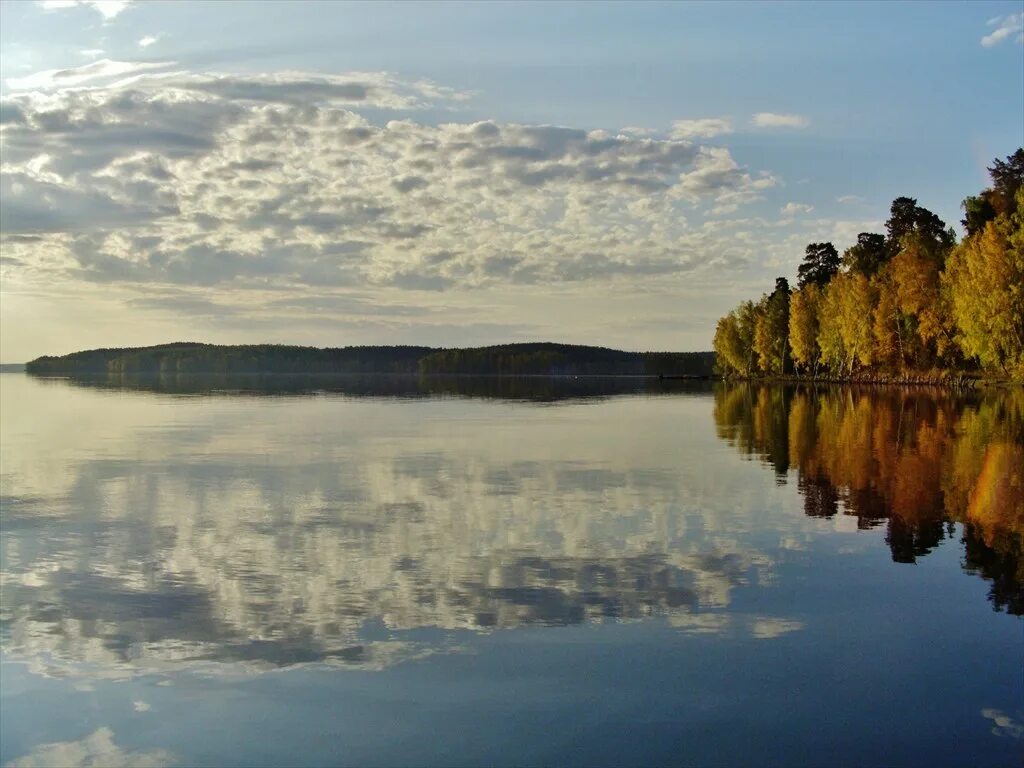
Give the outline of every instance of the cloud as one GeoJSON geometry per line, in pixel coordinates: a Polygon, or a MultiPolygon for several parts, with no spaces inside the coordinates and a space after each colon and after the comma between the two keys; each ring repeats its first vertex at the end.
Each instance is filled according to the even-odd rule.
{"type": "Polygon", "coordinates": [[[629,126],[619,129],[621,134],[640,137],[645,137],[654,136],[659,133],[656,129],[636,126],[629,126]]]}
{"type": "Polygon", "coordinates": [[[809,124],[809,119],[803,115],[765,112],[761,112],[753,115],[752,120],[753,125],[757,127],[770,128],[806,128],[809,124]]]}
{"type": "Polygon", "coordinates": [[[159,98],[177,97],[195,100],[204,96],[218,97],[224,100],[253,104],[338,105],[395,110],[415,110],[449,105],[468,99],[469,93],[442,86],[429,80],[406,80],[384,72],[357,72],[338,75],[289,71],[259,75],[232,75],[175,71],[176,61],[120,61],[103,59],[79,67],[42,71],[23,77],[6,79],[7,86],[15,91],[41,91],[55,98],[68,98],[68,91],[101,90],[108,96],[115,92],[159,98]]]}
{"type": "Polygon", "coordinates": [[[80,67],[40,71],[27,76],[5,79],[8,87],[16,91],[38,89],[44,90],[69,88],[80,86],[108,84],[116,80],[125,78],[152,70],[168,69],[174,62],[131,62],[102,59],[80,67]]]}
{"type": "Polygon", "coordinates": [[[843,204],[848,204],[864,202],[864,198],[860,196],[856,195],[844,195],[836,198],[836,202],[843,204]]]}
{"type": "Polygon", "coordinates": [[[772,617],[754,617],[750,624],[750,632],[755,639],[773,639],[792,632],[799,631],[806,627],[803,621],[772,617]]]}
{"type": "Polygon", "coordinates": [[[695,201],[706,196],[713,196],[715,205],[710,209],[712,214],[734,213],[740,206],[759,199],[762,191],[777,185],[777,180],[769,175],[755,178],[737,164],[726,148],[706,147],[700,149],[694,163],[694,169],[680,177],[680,183],[671,191],[674,195],[695,201]]]}
{"type": "Polygon", "coordinates": [[[780,209],[780,213],[786,216],[791,216],[803,213],[811,213],[814,209],[813,205],[789,202],[780,209]]]}
{"type": "Polygon", "coordinates": [[[701,635],[723,635],[730,627],[731,621],[729,615],[722,613],[707,613],[690,612],[686,613],[675,613],[669,616],[670,626],[686,634],[701,635]]]}
{"type": "Polygon", "coordinates": [[[1015,739],[1024,739],[1024,723],[1014,718],[1008,714],[998,709],[992,708],[987,708],[980,711],[983,717],[992,721],[993,725],[992,729],[992,733],[997,736],[1006,736],[1015,739]]]}
{"type": "Polygon", "coordinates": [[[39,0],[39,4],[45,11],[51,11],[82,7],[89,8],[99,13],[106,22],[112,20],[132,4],[132,0],[39,0]]]}
{"type": "Polygon", "coordinates": [[[983,47],[993,47],[1016,35],[1015,41],[1019,44],[1024,44],[1024,12],[1001,17],[996,17],[988,21],[988,26],[996,26],[995,30],[989,34],[982,37],[980,41],[983,47]]]}
{"type": "Polygon", "coordinates": [[[140,713],[148,712],[151,708],[151,705],[146,702],[142,700],[137,700],[133,701],[133,710],[140,713]]]}
{"type": "Polygon", "coordinates": [[[278,296],[272,293],[259,303],[259,312],[255,314],[252,302],[246,300],[230,302],[229,297],[210,298],[202,289],[164,289],[149,291],[127,302],[129,307],[163,313],[173,316],[185,315],[194,318],[214,318],[222,324],[229,321],[245,327],[261,322],[269,324],[284,325],[289,323],[289,318],[316,316],[320,321],[343,322],[358,322],[370,318],[381,318],[389,320],[428,319],[439,311],[435,308],[385,301],[365,293],[351,292],[341,294],[288,291],[278,296]]]}
{"type": "Polygon", "coordinates": [[[0,200],[6,233],[43,238],[12,247],[11,264],[45,263],[68,278],[90,282],[283,289],[304,286],[355,288],[381,285],[426,292],[500,283],[517,285],[692,273],[713,258],[738,262],[755,251],[750,243],[709,244],[708,234],[688,227],[685,210],[725,214],[758,199],[777,180],[740,166],[725,147],[699,147],[690,142],[553,126],[480,121],[427,124],[410,119],[372,120],[373,110],[414,110],[461,99],[464,94],[424,81],[406,81],[384,73],[315,74],[291,72],[244,76],[175,72],[172,63],[100,61],[80,68],[42,73],[31,84],[51,90],[16,93],[3,102],[5,161],[0,200]]]}
{"type": "Polygon", "coordinates": [[[30,753],[7,763],[7,768],[43,768],[47,766],[60,766],[64,768],[129,768],[164,768],[178,762],[173,754],[165,750],[136,751],[126,750],[115,744],[113,731],[103,726],[81,740],[40,745],[30,753]]]}
{"type": "Polygon", "coordinates": [[[141,38],[138,42],[138,46],[141,48],[145,48],[150,46],[157,42],[160,39],[159,36],[148,35],[141,38]]]}
{"type": "Polygon", "coordinates": [[[673,121],[670,137],[677,139],[688,140],[696,138],[710,138],[718,135],[732,133],[732,124],[727,118],[702,118],[704,119],[682,120],[673,121]]]}

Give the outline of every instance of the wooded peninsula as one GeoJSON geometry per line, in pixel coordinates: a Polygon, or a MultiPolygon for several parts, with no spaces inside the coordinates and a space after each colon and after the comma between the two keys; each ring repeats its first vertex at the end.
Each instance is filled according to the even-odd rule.
{"type": "Polygon", "coordinates": [[[1019,150],[989,167],[991,187],[963,201],[965,236],[959,243],[953,230],[913,198],[899,197],[892,204],[885,234],[865,232],[841,256],[831,242],[810,243],[798,271],[798,288],[792,291],[786,278],[777,278],[774,290],[757,301],[745,301],[718,321],[713,344],[720,372],[729,378],[796,377],[876,381],[939,380],[967,374],[1024,380],[1024,148],[1019,150]]]}
{"type": "Polygon", "coordinates": [[[114,374],[255,374],[274,373],[297,374],[517,375],[634,375],[703,378],[713,375],[714,353],[628,352],[599,347],[546,343],[524,343],[461,349],[442,349],[419,346],[355,346],[340,348],[322,348],[281,345],[243,345],[231,346],[184,342],[149,347],[96,349],[59,356],[43,356],[26,364],[27,373],[46,376],[90,376],[114,374]]]}

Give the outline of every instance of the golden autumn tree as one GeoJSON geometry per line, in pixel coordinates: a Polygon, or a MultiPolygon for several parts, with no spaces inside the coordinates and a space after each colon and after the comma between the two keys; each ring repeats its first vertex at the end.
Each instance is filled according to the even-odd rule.
{"type": "Polygon", "coordinates": [[[958,369],[966,363],[1024,380],[1024,191],[1024,148],[991,166],[992,188],[964,200],[966,239],[957,246],[955,233],[939,217],[908,196],[894,199],[884,234],[862,232],[840,260],[832,243],[811,243],[798,270],[799,289],[792,293],[778,288],[756,304],[747,302],[721,320],[714,339],[721,369],[746,375],[783,373],[794,369],[817,376],[822,370],[833,376],[849,376],[866,367],[876,372],[933,368],[958,369]]]}
{"type": "Polygon", "coordinates": [[[951,254],[943,279],[948,288],[958,344],[966,355],[977,358],[984,367],[1024,380],[1024,186],[1016,191],[1016,209],[987,222],[982,229],[964,240],[951,254]]]}
{"type": "Polygon", "coordinates": [[[740,304],[736,309],[719,319],[713,341],[713,347],[716,354],[716,361],[722,373],[748,376],[754,373],[755,363],[754,339],[759,309],[752,302],[747,301],[740,304]]]}
{"type": "Polygon", "coordinates": [[[909,341],[914,340],[914,362],[921,366],[929,364],[946,355],[952,343],[953,329],[940,280],[946,254],[943,246],[916,233],[905,235],[899,250],[887,267],[889,281],[895,292],[896,311],[901,315],[900,322],[909,333],[901,337],[902,353],[908,351],[909,341]]]}
{"type": "Polygon", "coordinates": [[[834,374],[845,373],[847,354],[841,330],[841,290],[833,288],[832,282],[824,290],[820,301],[819,324],[817,342],[820,354],[820,361],[834,374]]]}
{"type": "Polygon", "coordinates": [[[874,308],[874,290],[869,279],[858,273],[841,273],[834,278],[826,288],[819,334],[819,345],[824,356],[828,347],[832,367],[837,372],[851,373],[857,365],[868,366],[872,363],[873,343],[870,319],[874,308]],[[839,338],[839,345],[836,349],[835,333],[839,338]],[[838,361],[840,367],[834,368],[838,361]]]}
{"type": "Polygon", "coordinates": [[[716,357],[716,363],[721,373],[725,374],[742,372],[745,365],[746,356],[743,351],[743,344],[741,338],[738,319],[735,312],[730,312],[718,320],[713,340],[713,347],[716,357]]]}
{"type": "Polygon", "coordinates": [[[793,361],[805,371],[809,370],[812,375],[816,375],[821,355],[818,339],[819,331],[819,316],[822,292],[816,283],[808,283],[792,294],[789,309],[789,343],[793,361]]]}
{"type": "Polygon", "coordinates": [[[759,310],[755,322],[754,349],[757,356],[758,371],[766,374],[773,373],[772,366],[772,333],[766,307],[767,302],[763,299],[758,306],[759,310]]]}
{"type": "Polygon", "coordinates": [[[889,369],[902,368],[905,360],[903,339],[904,331],[896,293],[896,287],[887,269],[885,269],[874,278],[877,300],[871,317],[875,362],[889,369]]]}
{"type": "Polygon", "coordinates": [[[775,289],[772,294],[764,296],[759,304],[755,327],[754,344],[758,359],[760,371],[769,374],[783,374],[787,368],[790,301],[790,290],[786,278],[777,278],[775,289]]]}

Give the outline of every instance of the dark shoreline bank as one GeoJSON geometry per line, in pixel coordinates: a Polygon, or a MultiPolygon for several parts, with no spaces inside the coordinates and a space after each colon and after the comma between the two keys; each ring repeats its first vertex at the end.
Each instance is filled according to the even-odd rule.
{"type": "Polygon", "coordinates": [[[995,387],[1016,388],[1024,385],[1007,378],[990,378],[972,375],[946,375],[908,374],[901,376],[893,376],[889,375],[841,377],[827,376],[738,376],[718,377],[722,380],[734,383],[752,383],[798,385],[825,385],[879,387],[928,387],[959,390],[968,390],[995,387]]]}
{"type": "Polygon", "coordinates": [[[60,356],[45,356],[26,363],[26,372],[36,375],[205,374],[231,375],[240,374],[401,374],[426,375],[556,375],[561,376],[606,375],[712,377],[715,360],[713,352],[630,352],[601,347],[540,342],[465,348],[439,348],[416,346],[361,346],[321,348],[280,345],[219,345],[185,342],[148,347],[93,349],[60,356]]]}

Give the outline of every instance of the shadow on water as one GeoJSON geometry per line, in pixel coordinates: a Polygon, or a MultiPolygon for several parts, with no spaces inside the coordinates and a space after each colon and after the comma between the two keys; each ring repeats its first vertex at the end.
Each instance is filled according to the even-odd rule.
{"type": "Polygon", "coordinates": [[[86,388],[149,392],[176,395],[290,396],[295,395],[328,394],[351,397],[415,399],[447,397],[513,400],[535,402],[555,402],[563,400],[598,399],[627,395],[674,395],[690,393],[710,393],[712,384],[705,380],[665,379],[648,376],[519,376],[363,374],[344,375],[332,374],[234,374],[230,375],[208,374],[189,375],[167,374],[108,374],[103,375],[48,379],[86,388]]]}
{"type": "Polygon", "coordinates": [[[960,523],[964,569],[991,581],[989,598],[996,609],[1024,615],[1024,392],[1017,390],[957,396],[943,390],[838,387],[816,388],[743,385],[723,385],[715,389],[715,420],[719,436],[742,453],[755,456],[773,469],[780,484],[788,481],[789,473],[795,470],[807,517],[853,516],[860,530],[885,525],[887,542],[894,562],[911,563],[931,552],[942,540],[955,537],[960,523]]]}

